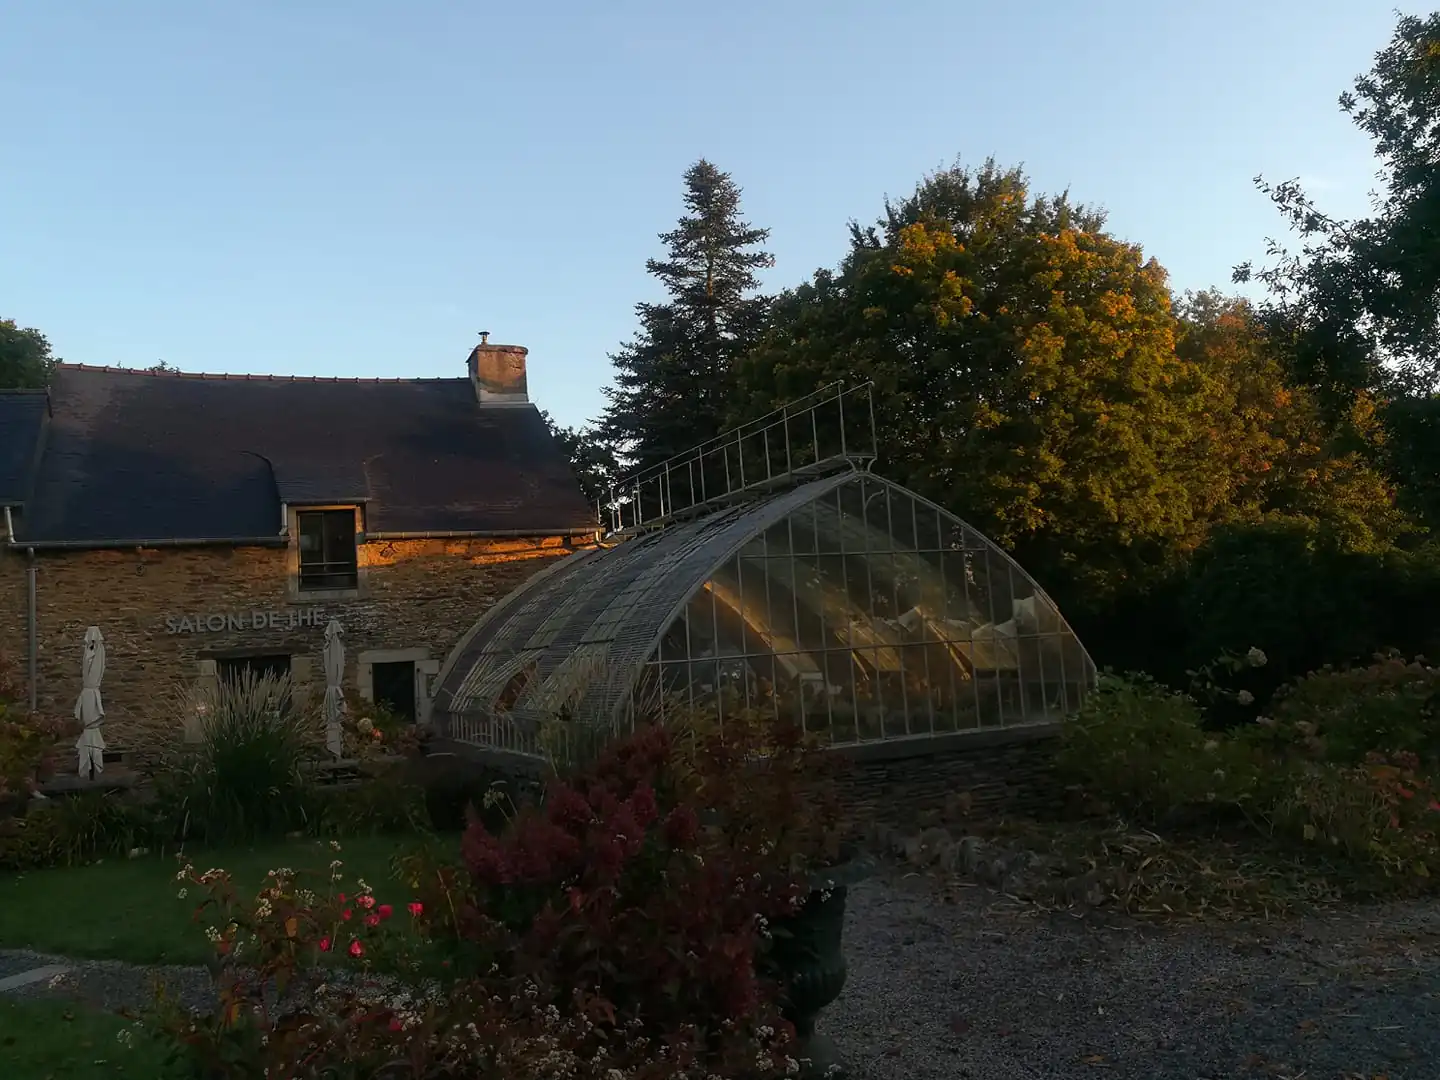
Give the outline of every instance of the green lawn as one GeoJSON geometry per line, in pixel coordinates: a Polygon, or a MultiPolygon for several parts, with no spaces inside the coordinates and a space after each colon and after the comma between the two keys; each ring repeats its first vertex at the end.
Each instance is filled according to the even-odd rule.
{"type": "Polygon", "coordinates": [[[129,1046],[120,1040],[120,1032],[128,1026],[119,1016],[58,1002],[7,999],[0,996],[0,1074],[7,1080],[99,1080],[122,1075],[152,1080],[161,1075],[164,1063],[160,1050],[153,1042],[136,1038],[129,1046]]]}
{"type": "MultiPolygon", "coordinates": [[[[179,864],[173,859],[149,857],[131,860],[107,860],[90,866],[44,870],[0,877],[0,948],[29,948],[76,958],[120,959],[139,963],[201,963],[212,954],[201,928],[192,922],[198,891],[192,886],[183,900],[177,896],[180,885],[174,880],[179,864]]],[[[296,871],[325,871],[333,858],[342,858],[346,883],[362,877],[380,893],[392,892],[404,901],[407,890],[391,877],[390,858],[419,841],[408,838],[375,837],[340,840],[342,850],[336,854],[325,840],[288,841],[255,847],[200,852],[191,856],[197,869],[225,868],[242,889],[258,889],[270,869],[286,867],[296,871]]]]}

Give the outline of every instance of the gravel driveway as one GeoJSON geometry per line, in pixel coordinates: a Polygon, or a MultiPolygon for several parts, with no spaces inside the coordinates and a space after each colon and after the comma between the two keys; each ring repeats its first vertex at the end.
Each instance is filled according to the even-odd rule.
{"type": "Polygon", "coordinates": [[[1440,1078],[1440,903],[1355,909],[1269,925],[1156,927],[1125,921],[1037,915],[980,888],[959,890],[948,904],[933,882],[891,871],[851,890],[847,934],[850,977],[841,999],[822,1016],[822,1027],[846,1053],[856,1080],[1065,1080],[1076,1077],[1146,1080],[1210,1080],[1235,1077],[1422,1080],[1440,1078]]]}
{"type": "MultiPolygon", "coordinates": [[[[934,881],[889,870],[851,890],[846,938],[851,974],[845,992],[821,1023],[849,1058],[855,1080],[1053,1080],[1081,1077],[1123,1080],[1209,1080],[1268,1077],[1313,1080],[1433,1080],[1440,1075],[1440,903],[1357,909],[1271,925],[1154,927],[1118,920],[1038,915],[981,888],[959,889],[948,902],[934,881]]],[[[104,1006],[142,1005],[150,1000],[150,973],[121,964],[81,962],[63,987],[37,983],[15,994],[68,994],[104,1006]]],[[[205,974],[197,969],[168,969],[164,975],[186,1003],[201,1004],[208,996],[205,974]]],[[[55,958],[0,952],[0,971],[54,962],[55,958]]]]}

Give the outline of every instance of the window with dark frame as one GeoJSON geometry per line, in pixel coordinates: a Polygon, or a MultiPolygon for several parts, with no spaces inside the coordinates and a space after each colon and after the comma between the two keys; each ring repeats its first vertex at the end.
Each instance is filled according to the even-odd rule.
{"type": "Polygon", "coordinates": [[[350,509],[297,512],[299,543],[299,588],[304,591],[355,589],[358,582],[358,565],[354,511],[350,509]]]}
{"type": "MultiPolygon", "coordinates": [[[[228,686],[231,692],[246,692],[260,689],[258,681],[268,676],[277,679],[289,679],[291,675],[291,655],[282,653],[257,653],[246,655],[216,658],[216,674],[222,686],[228,686]],[[258,682],[248,684],[247,676],[258,682]]],[[[277,703],[282,714],[288,713],[292,705],[292,699],[288,690],[277,703]]]]}

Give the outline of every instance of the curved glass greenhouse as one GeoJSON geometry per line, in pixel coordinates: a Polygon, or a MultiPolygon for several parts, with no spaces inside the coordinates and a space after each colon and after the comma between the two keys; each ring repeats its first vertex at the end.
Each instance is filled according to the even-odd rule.
{"type": "Polygon", "coordinates": [[[439,677],[432,715],[452,739],[496,750],[537,754],[539,721],[553,719],[615,733],[675,702],[705,706],[721,715],[745,708],[793,718],[834,745],[856,744],[1052,722],[1072,711],[1095,682],[1095,665],[1049,598],[1013,560],[973,528],[924,499],[866,471],[848,471],[561,560],[500,602],[460,641],[439,677]]]}

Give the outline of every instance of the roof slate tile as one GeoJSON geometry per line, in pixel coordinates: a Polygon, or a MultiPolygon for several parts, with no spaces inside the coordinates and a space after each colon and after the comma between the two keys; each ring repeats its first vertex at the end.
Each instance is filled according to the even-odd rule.
{"type": "MultiPolygon", "coordinates": [[[[592,529],[594,519],[564,454],[532,405],[481,406],[468,379],[360,380],[157,373],[61,364],[52,381],[53,416],[31,503],[17,531],[28,541],[112,542],[169,539],[251,539],[280,533],[280,504],[365,502],[367,532],[474,532],[557,534],[592,529]]],[[[5,484],[8,440],[0,434],[0,490],[5,484]]]]}
{"type": "Polygon", "coordinates": [[[0,394],[0,506],[17,506],[25,502],[34,464],[38,438],[43,428],[47,399],[44,390],[2,390],[0,394]]]}

